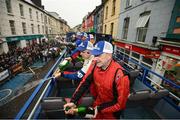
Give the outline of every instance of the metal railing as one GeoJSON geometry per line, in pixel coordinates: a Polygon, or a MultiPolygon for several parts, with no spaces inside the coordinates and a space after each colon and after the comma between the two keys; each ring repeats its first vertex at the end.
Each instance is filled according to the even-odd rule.
{"type": "Polygon", "coordinates": [[[21,109],[20,111],[15,118],[16,119],[22,119],[25,114],[30,106],[33,102],[36,98],[37,100],[37,95],[43,87],[48,79],[50,81],[46,84],[45,88],[39,97],[36,103],[33,107],[28,117],[28,119],[32,119],[32,117],[37,110],[39,110],[38,105],[41,99],[45,96],[45,92],[46,92],[49,86],[51,81],[52,81],[52,77],[51,77],[54,72],[63,58],[63,57],[66,53],[66,47],[61,53],[60,57],[58,59],[51,69],[49,71],[36,88],[30,97],[25,104],[21,109]]]}
{"type": "MultiPolygon", "coordinates": [[[[166,83],[170,85],[171,87],[179,90],[180,88],[180,86],[168,79],[158,74],[151,70],[147,67],[141,64],[140,64],[132,58],[131,57],[127,57],[124,55],[120,54],[120,52],[117,48],[116,50],[116,54],[115,52],[114,56],[117,61],[122,61],[120,62],[126,65],[123,66],[126,70],[127,71],[131,69],[133,69],[135,68],[128,63],[132,63],[136,65],[136,67],[137,65],[139,70],[140,68],[140,74],[137,79],[144,83],[145,85],[151,89],[151,90],[156,91],[159,89],[165,89],[167,88],[161,85],[163,84],[159,84],[155,82],[151,76],[155,76],[163,81],[162,82],[162,83],[166,83]],[[126,60],[125,59],[129,61],[124,61],[122,60],[126,60]]],[[[178,104],[180,103],[180,99],[179,96],[175,95],[175,94],[168,90],[169,92],[169,96],[165,97],[165,100],[169,103],[175,108],[179,111],[180,111],[180,108],[178,104]],[[177,101],[177,103],[173,102],[173,100],[177,101]]]]}

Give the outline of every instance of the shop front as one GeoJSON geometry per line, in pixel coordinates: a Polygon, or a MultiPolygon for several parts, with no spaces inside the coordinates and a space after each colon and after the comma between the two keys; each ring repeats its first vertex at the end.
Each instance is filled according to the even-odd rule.
{"type": "MultiPolygon", "coordinates": [[[[163,45],[162,52],[162,53],[159,59],[158,60],[157,65],[155,71],[157,73],[163,76],[177,85],[180,85],[180,47],[178,47],[167,45],[163,45]]],[[[160,79],[155,79],[157,84],[163,84],[161,85],[168,89],[176,95],[180,97],[180,92],[179,94],[178,89],[172,87],[171,88],[169,84],[165,82],[160,79]]]]}
{"type": "Polygon", "coordinates": [[[115,51],[119,51],[123,56],[125,56],[123,60],[129,64],[133,64],[131,65],[134,66],[133,63],[129,62],[128,59],[130,58],[140,64],[145,66],[150,69],[154,70],[156,63],[157,60],[160,56],[160,50],[157,48],[152,48],[150,47],[140,46],[137,44],[126,43],[117,41],[113,43],[116,45],[116,49],[118,49],[115,51]]]}
{"type": "Polygon", "coordinates": [[[37,40],[41,39],[41,38],[45,36],[43,35],[27,35],[25,36],[16,36],[6,37],[6,41],[8,45],[9,49],[11,49],[12,50],[17,48],[18,47],[23,48],[38,42],[37,40]]]}

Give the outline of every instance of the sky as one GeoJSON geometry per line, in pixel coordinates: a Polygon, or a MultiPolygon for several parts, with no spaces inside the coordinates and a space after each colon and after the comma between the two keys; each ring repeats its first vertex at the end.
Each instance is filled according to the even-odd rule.
{"type": "Polygon", "coordinates": [[[101,4],[101,0],[42,0],[42,4],[44,5],[45,9],[46,10],[52,12],[57,12],[61,18],[66,20],[67,21],[71,28],[76,26],[77,25],[82,23],[82,20],[84,16],[88,14],[88,12],[92,12],[95,8],[97,6],[101,4]]]}

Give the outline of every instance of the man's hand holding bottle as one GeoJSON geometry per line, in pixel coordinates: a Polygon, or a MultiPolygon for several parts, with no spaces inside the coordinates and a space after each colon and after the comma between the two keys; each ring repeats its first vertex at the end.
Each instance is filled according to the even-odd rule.
{"type": "Polygon", "coordinates": [[[58,69],[53,73],[53,77],[57,78],[61,76],[61,73],[59,69],[58,69]]]}
{"type": "Polygon", "coordinates": [[[68,114],[73,115],[75,114],[79,111],[76,109],[76,105],[73,103],[71,102],[64,105],[65,114],[68,114]]]}
{"type": "Polygon", "coordinates": [[[65,114],[73,115],[77,114],[82,115],[86,118],[96,118],[97,114],[98,114],[98,110],[96,106],[95,108],[89,107],[84,107],[82,106],[78,107],[73,103],[71,102],[64,105],[65,114]]]}
{"type": "Polygon", "coordinates": [[[71,57],[67,57],[66,59],[65,57],[65,60],[72,61],[72,58],[71,57]]]}

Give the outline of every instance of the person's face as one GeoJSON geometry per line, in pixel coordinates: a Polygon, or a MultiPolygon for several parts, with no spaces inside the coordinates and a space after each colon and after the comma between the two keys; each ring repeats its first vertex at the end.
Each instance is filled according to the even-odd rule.
{"type": "Polygon", "coordinates": [[[80,39],[85,40],[86,40],[86,37],[84,36],[80,39]]]}
{"type": "Polygon", "coordinates": [[[77,39],[81,39],[81,36],[79,35],[76,36],[77,39]]]}
{"type": "Polygon", "coordinates": [[[80,55],[81,55],[83,59],[89,59],[89,58],[91,55],[89,50],[85,50],[81,52],[80,55]]]}
{"type": "Polygon", "coordinates": [[[93,45],[95,42],[94,38],[91,38],[90,41],[93,45]]]}
{"type": "Polygon", "coordinates": [[[100,55],[95,57],[95,59],[97,62],[97,66],[101,68],[106,68],[109,64],[110,60],[111,62],[112,56],[113,55],[106,53],[104,53],[100,55]]]}

